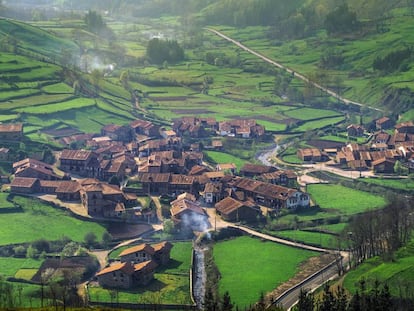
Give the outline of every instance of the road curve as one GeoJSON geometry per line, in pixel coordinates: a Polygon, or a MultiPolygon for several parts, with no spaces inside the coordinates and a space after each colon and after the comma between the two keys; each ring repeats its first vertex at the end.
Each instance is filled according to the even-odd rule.
{"type": "Polygon", "coordinates": [[[311,80],[305,76],[277,62],[249,48],[244,45],[238,41],[235,40],[214,29],[210,28],[205,28],[205,30],[209,31],[234,44],[244,50],[277,67],[284,70],[289,73],[321,90],[337,99],[342,102],[349,105],[349,104],[356,105],[362,107],[366,107],[370,109],[382,112],[382,110],[378,108],[373,107],[354,101],[348,99],[341,96],[337,93],[311,80]]]}

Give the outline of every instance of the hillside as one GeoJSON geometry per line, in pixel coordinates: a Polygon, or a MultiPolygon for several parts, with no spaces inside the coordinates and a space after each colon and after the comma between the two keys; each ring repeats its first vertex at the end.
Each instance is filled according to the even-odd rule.
{"type": "MultiPolygon", "coordinates": [[[[0,19],[0,35],[1,49],[12,52],[19,48],[21,54],[25,54],[37,58],[44,58],[49,59],[55,62],[60,60],[67,55],[79,55],[79,47],[71,41],[57,37],[46,31],[28,24],[13,20],[5,19],[0,19]]],[[[75,58],[67,62],[74,62],[75,58]]]]}

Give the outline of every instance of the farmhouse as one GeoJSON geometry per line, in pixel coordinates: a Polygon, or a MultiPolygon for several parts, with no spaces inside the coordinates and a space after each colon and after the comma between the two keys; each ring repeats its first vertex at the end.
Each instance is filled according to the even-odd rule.
{"type": "Polygon", "coordinates": [[[305,148],[303,149],[298,149],[297,154],[298,158],[305,162],[317,162],[326,161],[328,157],[319,150],[320,149],[314,148],[305,148]]]}
{"type": "Polygon", "coordinates": [[[256,164],[246,163],[240,170],[240,174],[246,177],[253,177],[261,175],[267,173],[269,173],[277,171],[277,168],[270,166],[256,164]]]}
{"type": "Polygon", "coordinates": [[[152,281],[154,276],[154,272],[157,265],[154,261],[146,261],[134,265],[129,262],[117,263],[100,271],[96,275],[99,283],[102,287],[130,289],[136,286],[141,286],[146,285],[152,281]]]}
{"type": "Polygon", "coordinates": [[[394,173],[394,169],[395,161],[390,159],[385,158],[381,158],[373,162],[372,163],[372,168],[375,173],[379,173],[390,174],[394,173]]]}
{"type": "Polygon", "coordinates": [[[13,123],[9,124],[0,124],[0,140],[9,141],[20,141],[23,137],[23,124],[19,123],[13,123]]]}
{"type": "Polygon", "coordinates": [[[235,199],[231,197],[227,197],[215,204],[216,211],[224,220],[229,221],[236,221],[234,222],[244,221],[249,222],[256,221],[258,216],[262,215],[261,214],[260,208],[252,202],[246,201],[242,202],[235,199]]]}
{"type": "Polygon", "coordinates": [[[139,263],[150,260],[156,261],[155,262],[160,265],[166,265],[170,259],[170,252],[173,246],[170,242],[162,242],[154,245],[142,244],[126,249],[120,254],[121,262],[129,262],[134,264],[139,263]]]}
{"type": "Polygon", "coordinates": [[[359,137],[363,136],[365,130],[363,126],[356,124],[352,124],[348,126],[347,127],[347,135],[350,137],[359,137]]]}
{"type": "Polygon", "coordinates": [[[136,196],[131,194],[126,194],[117,186],[99,182],[100,183],[93,183],[88,185],[84,185],[80,191],[81,199],[83,205],[89,215],[103,216],[106,217],[121,216],[125,211],[126,207],[135,205],[136,201],[136,196]]]}
{"type": "Polygon", "coordinates": [[[10,186],[11,187],[10,191],[13,193],[25,194],[29,194],[38,193],[40,190],[40,182],[38,178],[19,177],[15,177],[11,183],[10,186]]]}
{"type": "Polygon", "coordinates": [[[376,128],[378,130],[384,130],[388,129],[392,127],[393,123],[391,119],[387,117],[383,117],[379,119],[378,118],[375,122],[376,128]]]}
{"type": "Polygon", "coordinates": [[[101,135],[110,137],[113,140],[125,142],[129,142],[132,140],[133,136],[133,132],[130,126],[122,126],[114,124],[108,124],[101,129],[101,135]]]}
{"type": "Polygon", "coordinates": [[[265,173],[259,176],[260,179],[268,183],[290,187],[295,186],[297,181],[297,176],[295,172],[291,170],[278,170],[278,171],[267,173],[265,173]]]}
{"type": "Polygon", "coordinates": [[[411,121],[407,122],[404,122],[396,125],[395,128],[396,133],[403,133],[414,134],[414,123],[411,121]]]}
{"type": "Polygon", "coordinates": [[[136,132],[134,133],[144,135],[151,137],[155,137],[159,136],[159,131],[160,127],[153,124],[152,122],[144,120],[138,120],[140,119],[133,121],[130,123],[130,127],[136,132]]]}
{"type": "Polygon", "coordinates": [[[202,193],[204,200],[207,204],[210,204],[215,203],[219,201],[223,198],[223,184],[219,182],[215,182],[215,183],[210,182],[205,185],[204,192],[202,193]]]}
{"type": "Polygon", "coordinates": [[[26,159],[13,163],[14,176],[19,177],[27,177],[38,178],[42,180],[59,180],[63,177],[56,175],[54,171],[52,166],[46,163],[30,158],[26,158],[26,159]]]}
{"type": "Polygon", "coordinates": [[[283,187],[284,186],[275,185],[247,178],[236,178],[233,182],[233,186],[236,190],[241,191],[245,194],[245,197],[250,198],[256,203],[270,208],[277,209],[285,208],[292,209],[300,207],[308,207],[310,204],[310,199],[308,194],[295,189],[283,187]]]}
{"type": "Polygon", "coordinates": [[[97,155],[93,152],[85,150],[72,150],[66,149],[61,152],[60,158],[60,167],[63,171],[75,174],[84,177],[98,177],[100,173],[100,164],[97,155]]]}
{"type": "Polygon", "coordinates": [[[186,228],[197,231],[203,231],[210,226],[208,220],[208,216],[204,209],[200,207],[197,203],[185,197],[181,197],[171,203],[171,207],[170,211],[171,215],[171,218],[176,226],[182,228],[186,228]]]}

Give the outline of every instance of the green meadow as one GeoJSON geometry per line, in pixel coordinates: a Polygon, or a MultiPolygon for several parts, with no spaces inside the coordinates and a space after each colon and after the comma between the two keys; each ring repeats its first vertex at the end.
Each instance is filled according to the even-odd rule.
{"type": "Polygon", "coordinates": [[[75,241],[83,242],[86,234],[90,232],[94,232],[99,240],[101,240],[102,235],[106,230],[104,226],[94,222],[85,221],[79,220],[73,217],[67,212],[42,202],[36,199],[19,196],[13,196],[12,201],[21,206],[21,211],[14,211],[10,213],[4,214],[0,218],[0,245],[14,244],[31,242],[39,239],[56,240],[66,236],[75,241]]]}
{"type": "Polygon", "coordinates": [[[246,308],[259,300],[261,293],[267,293],[295,275],[300,264],[312,256],[317,256],[317,253],[295,248],[271,242],[266,242],[250,237],[240,237],[229,240],[220,242],[215,245],[213,251],[214,260],[217,266],[221,276],[219,283],[219,291],[221,296],[228,290],[233,303],[240,309],[246,308]]]}

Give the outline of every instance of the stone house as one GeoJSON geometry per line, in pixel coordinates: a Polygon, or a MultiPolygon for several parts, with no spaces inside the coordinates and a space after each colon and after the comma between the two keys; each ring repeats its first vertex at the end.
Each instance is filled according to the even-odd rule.
{"type": "Polygon", "coordinates": [[[0,140],[5,141],[20,141],[23,137],[23,124],[19,123],[11,123],[7,124],[0,124],[0,140]]]}
{"type": "Polygon", "coordinates": [[[25,177],[38,178],[42,180],[61,180],[62,178],[61,176],[57,175],[54,171],[52,166],[46,163],[30,158],[26,158],[26,159],[13,163],[14,176],[19,177],[25,177]]]}
{"type": "Polygon", "coordinates": [[[134,265],[129,262],[117,263],[102,270],[96,274],[99,284],[103,287],[112,288],[116,288],[129,289],[138,286],[143,286],[149,284],[153,280],[154,276],[154,272],[157,265],[154,261],[146,261],[134,265]]]}
{"type": "Polygon", "coordinates": [[[363,136],[365,130],[363,126],[356,124],[352,124],[348,126],[347,127],[347,133],[348,137],[359,137],[363,136]]]}
{"type": "Polygon", "coordinates": [[[247,201],[242,202],[231,197],[227,197],[215,204],[216,211],[224,220],[228,221],[232,221],[239,222],[239,221],[252,222],[257,221],[257,217],[262,215],[259,207],[255,204],[251,202],[247,201]]]}
{"type": "Polygon", "coordinates": [[[99,176],[101,171],[100,165],[97,154],[91,151],[83,150],[72,150],[66,149],[61,152],[59,159],[60,161],[60,167],[63,171],[83,177],[90,177],[94,178],[99,176]]]}
{"type": "Polygon", "coordinates": [[[159,265],[164,265],[168,263],[170,259],[170,252],[173,246],[171,243],[165,241],[163,242],[152,245],[146,244],[142,244],[126,249],[119,255],[121,262],[130,262],[134,264],[140,263],[149,260],[153,260],[159,265]]]}
{"type": "Polygon", "coordinates": [[[28,194],[38,193],[40,190],[40,182],[38,178],[19,177],[15,177],[12,181],[10,185],[10,189],[11,193],[28,194]]]}
{"type": "Polygon", "coordinates": [[[375,122],[375,125],[377,130],[384,130],[388,129],[392,127],[393,123],[391,119],[387,117],[383,117],[379,119],[378,118],[375,122]]]}

